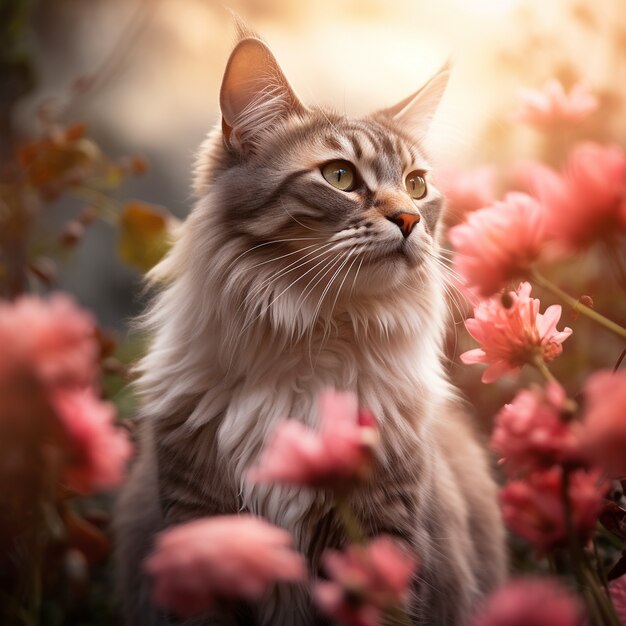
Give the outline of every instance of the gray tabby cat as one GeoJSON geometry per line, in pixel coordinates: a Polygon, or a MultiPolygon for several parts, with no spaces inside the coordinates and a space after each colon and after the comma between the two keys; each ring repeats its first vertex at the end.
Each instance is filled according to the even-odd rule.
{"type": "MultiPolygon", "coordinates": [[[[250,511],[290,530],[316,575],[321,551],[344,542],[329,496],[311,491],[248,484],[243,477],[260,452],[264,439],[280,420],[290,415],[314,426],[317,394],[328,386],[353,391],[378,419],[383,443],[372,480],[353,496],[352,504],[369,534],[390,533],[411,544],[421,560],[409,609],[413,623],[443,626],[462,624],[479,599],[503,580],[506,564],[503,531],[486,457],[467,423],[441,362],[447,314],[438,239],[442,196],[428,179],[429,164],[421,143],[446,85],[448,72],[445,68],[415,94],[392,107],[358,120],[300,103],[268,48],[254,35],[241,28],[240,40],[228,60],[220,95],[222,121],[200,149],[195,184],[198,200],[169,255],[151,272],[150,279],[158,293],[143,322],[153,339],[141,366],[138,387],[142,401],[140,454],[117,508],[118,573],[128,625],[168,623],[149,603],[149,584],[140,570],[155,533],[167,526],[202,516],[250,511]]],[[[259,606],[240,610],[237,623],[279,626],[325,624],[312,608],[306,588],[283,586],[259,606]]],[[[192,622],[199,624],[235,623],[213,615],[192,622]]]]}

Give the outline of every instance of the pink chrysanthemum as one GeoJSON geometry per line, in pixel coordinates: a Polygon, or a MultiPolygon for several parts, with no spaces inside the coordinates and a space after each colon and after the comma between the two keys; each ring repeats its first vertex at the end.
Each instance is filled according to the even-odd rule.
{"type": "Polygon", "coordinates": [[[468,286],[477,288],[480,294],[485,297],[492,295],[512,279],[525,275],[539,257],[545,240],[544,209],[531,195],[513,192],[506,195],[504,199],[490,206],[468,214],[465,222],[450,229],[448,235],[455,249],[454,263],[456,268],[466,281],[468,286]]]}
{"type": "Polygon", "coordinates": [[[350,545],[344,552],[328,551],[323,555],[323,565],[331,581],[316,581],[313,591],[314,599],[323,612],[342,626],[379,626],[382,613],[391,607],[402,608],[407,603],[410,582],[417,568],[417,561],[415,557],[404,550],[389,537],[380,536],[366,546],[350,545]]]}
{"type": "Polygon", "coordinates": [[[288,420],[281,422],[271,435],[268,443],[262,453],[257,465],[250,470],[248,477],[252,482],[278,483],[316,487],[340,488],[366,476],[370,470],[378,435],[373,418],[365,412],[359,412],[357,399],[354,394],[339,392],[325,392],[319,398],[320,416],[320,432],[313,431],[296,420],[288,420]]]}
{"type": "Polygon", "coordinates": [[[91,314],[77,307],[69,296],[57,294],[45,300],[35,296],[22,296],[12,303],[0,303],[0,373],[10,367],[28,368],[36,374],[45,385],[86,385],[94,382],[97,372],[98,347],[95,338],[95,321],[91,314]]]}
{"type": "Polygon", "coordinates": [[[602,467],[613,477],[617,478],[626,477],[626,370],[615,373],[603,371],[591,375],[584,386],[585,408],[583,419],[581,438],[584,442],[585,448],[596,463],[602,467]]]}
{"type": "MultiPolygon", "coordinates": [[[[567,540],[567,530],[562,493],[563,469],[558,465],[549,469],[531,473],[525,479],[508,483],[501,491],[500,496],[503,518],[510,529],[528,541],[542,553],[565,544],[567,540]]],[[[609,484],[601,480],[602,471],[598,469],[591,471],[580,469],[569,473],[569,496],[573,529],[580,542],[586,542],[594,528],[599,514],[602,509],[603,498],[609,484]]]]}
{"type": "Polygon", "coordinates": [[[626,153],[617,145],[603,146],[589,141],[575,146],[569,154],[566,166],[562,175],[541,164],[532,163],[520,168],[520,176],[525,179],[525,183],[546,208],[546,230],[548,237],[559,243],[566,252],[575,252],[585,248],[600,238],[612,238],[618,231],[626,232],[626,153]]]}
{"type": "Polygon", "coordinates": [[[471,621],[469,626],[583,626],[584,609],[579,599],[556,580],[547,578],[530,578],[515,580],[493,593],[471,621]]]}
{"type": "Polygon", "coordinates": [[[0,304],[0,390],[5,390],[0,415],[3,420],[20,424],[3,423],[3,433],[14,433],[15,453],[18,457],[26,440],[33,449],[46,450],[53,453],[44,455],[51,463],[51,467],[41,467],[39,471],[58,473],[62,475],[68,487],[84,493],[115,486],[121,481],[125,464],[131,453],[131,446],[126,431],[115,426],[115,410],[113,405],[99,400],[95,388],[99,371],[99,346],[95,336],[96,324],[91,314],[81,309],[66,295],[56,295],[46,300],[33,296],[22,296],[12,303],[0,304]],[[37,424],[30,433],[19,433],[24,424],[37,424]]]}
{"type": "Polygon", "coordinates": [[[566,397],[564,391],[557,383],[550,383],[545,391],[537,386],[520,391],[510,404],[506,404],[495,417],[495,425],[491,440],[491,447],[502,456],[502,462],[510,475],[580,458],[580,442],[570,424],[563,419],[566,397]]]}
{"type": "Polygon", "coordinates": [[[67,437],[64,478],[67,486],[81,493],[88,493],[94,490],[109,489],[120,484],[124,476],[125,466],[133,451],[126,430],[116,426],[115,421],[116,414],[114,406],[97,398],[89,388],[80,390],[60,390],[53,394],[52,403],[67,437]]]}
{"type": "Polygon", "coordinates": [[[553,79],[548,81],[540,91],[527,89],[520,91],[520,101],[518,110],[514,114],[514,119],[534,126],[547,127],[565,123],[568,124],[580,122],[598,109],[598,100],[588,89],[586,85],[578,82],[567,94],[559,81],[553,79]]]}
{"type": "Polygon", "coordinates": [[[278,581],[300,582],[306,578],[306,568],[303,557],[294,551],[289,533],[251,515],[222,516],[198,520],[178,526],[164,532],[157,537],[155,549],[145,562],[145,568],[153,579],[153,599],[158,606],[170,610],[183,617],[187,617],[209,611],[222,600],[239,598],[257,601],[278,581]]]}
{"type": "Polygon", "coordinates": [[[549,306],[543,314],[539,313],[540,300],[530,297],[532,286],[528,283],[523,281],[515,292],[509,292],[506,296],[510,302],[510,306],[505,307],[500,296],[483,301],[474,309],[474,318],[466,320],[465,325],[471,336],[479,342],[482,347],[468,351],[461,355],[461,359],[465,364],[483,363],[489,366],[483,374],[482,381],[486,383],[493,382],[509,372],[517,372],[525,364],[533,364],[539,359],[547,362],[552,360],[562,352],[562,343],[573,333],[569,327],[559,332],[556,327],[561,315],[561,306],[555,305],[549,306]]]}
{"type": "Polygon", "coordinates": [[[436,172],[436,184],[445,196],[447,203],[446,223],[455,224],[462,220],[466,214],[488,206],[495,202],[495,186],[496,172],[493,166],[488,165],[469,170],[443,169],[436,172]]]}

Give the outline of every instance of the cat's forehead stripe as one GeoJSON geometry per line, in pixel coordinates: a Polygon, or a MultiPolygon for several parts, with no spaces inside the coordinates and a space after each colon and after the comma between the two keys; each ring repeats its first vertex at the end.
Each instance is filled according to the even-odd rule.
{"type": "Polygon", "coordinates": [[[359,164],[362,174],[371,184],[397,180],[399,174],[403,169],[403,152],[400,147],[398,138],[388,132],[384,132],[365,124],[352,126],[344,131],[352,145],[353,152],[359,164]]]}

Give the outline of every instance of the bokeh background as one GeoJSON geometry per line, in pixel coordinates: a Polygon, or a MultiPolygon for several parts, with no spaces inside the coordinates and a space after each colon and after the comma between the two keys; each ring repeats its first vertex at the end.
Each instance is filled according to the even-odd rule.
{"type": "MultiPolygon", "coordinates": [[[[237,12],[268,42],[299,95],[308,103],[322,103],[358,115],[399,100],[422,84],[449,57],[454,63],[453,79],[430,138],[437,163],[469,168],[491,160],[501,165],[543,153],[542,136],[509,121],[520,87],[538,87],[555,75],[567,85],[583,78],[603,100],[602,112],[580,133],[600,139],[625,137],[626,127],[623,99],[626,88],[626,7],[622,0],[599,0],[593,3],[571,0],[446,0],[360,0],[297,2],[282,0],[234,0],[228,3],[208,0],[5,0],[7,17],[10,5],[22,4],[25,22],[15,49],[29,63],[28,92],[17,101],[5,97],[11,122],[2,134],[14,141],[37,133],[37,111],[42,105],[63,110],[68,98],[73,103],[60,114],[61,122],[84,121],[101,147],[111,155],[141,152],[151,165],[147,175],[125,183],[122,193],[164,206],[182,218],[190,208],[190,174],[195,149],[218,118],[218,92],[223,69],[234,40],[233,22],[226,6],[237,12]],[[83,96],[71,96],[76,81],[95,78],[95,83],[83,96]]],[[[103,324],[121,329],[136,307],[137,273],[111,260],[116,234],[103,223],[90,230],[77,253],[79,261],[67,264],[61,273],[61,285],[78,294],[80,301],[97,310],[103,324]]]]}
{"type": "MultiPolygon", "coordinates": [[[[182,220],[193,203],[190,183],[195,151],[209,129],[219,121],[218,97],[222,73],[235,39],[232,8],[269,44],[298,94],[306,103],[327,105],[356,116],[396,102],[415,90],[448,59],[453,60],[453,77],[427,142],[436,166],[443,172],[464,171],[487,165],[492,169],[496,196],[516,186],[516,163],[534,159],[559,168],[569,148],[581,139],[626,146],[626,2],[619,0],[359,0],[294,2],[283,0],[0,0],[0,191],[12,188],[15,154],[53,126],[87,124],[89,139],[111,158],[141,154],[149,168],[140,176],[126,176],[106,192],[122,203],[133,197],[182,220]],[[550,78],[557,78],[567,89],[582,80],[599,100],[599,109],[580,124],[545,133],[513,119],[521,88],[539,89],[550,78]]],[[[118,222],[99,218],[55,258],[54,280],[31,278],[30,291],[46,292],[51,287],[72,292],[81,304],[95,312],[101,325],[117,334],[118,375],[142,346],[129,336],[129,321],[141,308],[142,272],[120,259],[118,222]]],[[[625,276],[619,274],[626,252],[599,244],[584,254],[548,268],[552,279],[575,296],[590,294],[596,308],[624,325],[626,320],[625,276]]],[[[496,385],[481,385],[479,368],[459,365],[458,354],[476,344],[464,332],[462,323],[469,310],[461,303],[450,302],[454,315],[448,346],[452,376],[469,398],[486,432],[497,409],[536,374],[524,373],[521,382],[505,378],[496,385]]],[[[608,333],[564,309],[563,324],[576,328],[554,370],[573,396],[593,369],[612,367],[623,347],[608,333]]],[[[33,256],[50,249],[88,200],[64,192],[42,203],[38,216],[39,231],[29,247],[33,256]]],[[[110,623],[110,575],[103,569],[88,608],[75,623],[110,623]]],[[[123,375],[106,390],[125,418],[133,414],[123,375]]],[[[537,289],[544,308],[555,300],[537,289]]],[[[0,231],[0,262],[4,237],[0,231]]]]}
{"type": "MultiPolygon", "coordinates": [[[[449,58],[453,63],[454,73],[427,142],[436,165],[443,171],[468,171],[486,164],[492,169],[496,196],[515,186],[515,164],[535,158],[556,167],[563,163],[568,149],[579,140],[626,144],[626,4],[621,0],[550,0],[360,0],[297,2],[282,0],[84,0],[5,0],[1,5],[4,34],[0,107],[0,159],[9,161],[17,148],[42,133],[42,117],[59,125],[86,123],[90,137],[109,157],[141,153],[150,167],[142,177],[127,177],[114,193],[121,200],[137,198],[183,219],[193,203],[190,184],[195,151],[209,129],[219,120],[218,96],[223,70],[235,38],[232,9],[267,41],[302,100],[330,106],[356,116],[396,102],[415,90],[449,58]],[[519,123],[513,118],[521,88],[539,89],[551,78],[559,79],[566,89],[583,81],[600,102],[598,110],[581,124],[545,132],[519,123]]],[[[58,287],[74,293],[82,304],[96,311],[100,323],[125,338],[129,321],[141,308],[141,273],[120,260],[117,253],[119,230],[105,220],[93,223],[70,252],[57,260],[58,287]]],[[[557,268],[558,280],[575,295],[592,294],[598,307],[623,322],[626,306],[613,289],[601,289],[614,274],[602,248],[557,268]]],[[[458,355],[471,345],[461,326],[468,309],[451,304],[455,314],[449,345],[453,376],[475,403],[487,428],[493,413],[517,388],[513,380],[485,389],[479,384],[480,368],[458,367],[458,355]]],[[[569,345],[570,358],[557,363],[574,391],[588,371],[618,358],[620,347],[601,332],[577,332],[569,345]]],[[[42,212],[42,239],[54,239],[85,201],[62,195],[42,212]]],[[[594,330],[584,319],[580,330],[594,330]]],[[[614,288],[623,287],[618,276],[614,288]]]]}

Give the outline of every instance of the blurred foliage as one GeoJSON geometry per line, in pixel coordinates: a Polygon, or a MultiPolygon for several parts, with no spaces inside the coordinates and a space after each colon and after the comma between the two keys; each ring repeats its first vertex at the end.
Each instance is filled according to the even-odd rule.
{"type": "MultiPolygon", "coordinates": [[[[11,114],[13,105],[21,98],[33,90],[35,85],[35,69],[34,62],[26,44],[24,34],[26,30],[34,4],[34,0],[0,0],[0,58],[0,135],[10,144],[11,114]]],[[[0,145],[0,161],[4,158],[9,147],[0,145]]]]}
{"type": "MultiPolygon", "coordinates": [[[[129,176],[144,175],[149,167],[144,159],[136,155],[114,159],[107,155],[82,121],[62,125],[57,117],[70,105],[60,109],[48,103],[38,109],[31,137],[15,126],[15,105],[35,87],[35,64],[27,46],[29,23],[35,2],[0,0],[0,135],[3,139],[0,155],[0,298],[15,298],[26,292],[46,292],[55,288],[72,251],[82,244],[86,230],[100,220],[118,232],[120,258],[145,272],[167,252],[171,229],[176,223],[165,208],[134,200],[118,199],[119,188],[129,176]],[[49,222],[55,212],[60,216],[61,227],[51,238],[49,222]]],[[[0,546],[0,622],[5,623],[93,626],[116,623],[109,558],[111,549],[109,526],[110,497],[77,498],[77,494],[55,493],[50,498],[47,486],[33,483],[33,490],[44,495],[30,499],[42,503],[41,510],[25,507],[28,519],[21,515],[21,528],[7,533],[8,544],[0,546]]],[[[119,418],[131,428],[136,404],[129,384],[131,364],[140,356],[144,345],[140,337],[119,337],[100,327],[97,336],[103,373],[102,395],[115,403],[119,418]]],[[[94,81],[78,79],[67,99],[69,105],[94,87],[94,81]]],[[[0,516],[1,523],[16,517],[6,510],[0,516]]],[[[20,489],[29,498],[27,484],[20,489]]],[[[31,463],[41,468],[32,454],[31,463]]]]}
{"type": "Polygon", "coordinates": [[[120,218],[119,256],[127,263],[145,272],[155,265],[162,258],[169,248],[170,244],[172,217],[153,206],[142,202],[134,201],[124,205],[120,218]]]}

